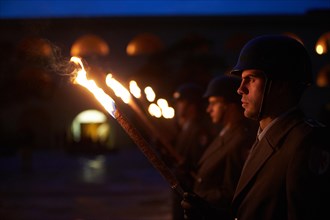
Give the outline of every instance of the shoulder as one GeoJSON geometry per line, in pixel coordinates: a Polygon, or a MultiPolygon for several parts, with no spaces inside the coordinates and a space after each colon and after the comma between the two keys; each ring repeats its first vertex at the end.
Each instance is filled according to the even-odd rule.
{"type": "Polygon", "coordinates": [[[310,132],[306,135],[302,146],[307,146],[308,151],[307,152],[308,163],[310,171],[317,175],[322,175],[329,172],[330,162],[330,137],[329,139],[330,132],[330,128],[319,122],[315,120],[307,119],[303,122],[305,122],[305,126],[309,128],[310,132]]]}

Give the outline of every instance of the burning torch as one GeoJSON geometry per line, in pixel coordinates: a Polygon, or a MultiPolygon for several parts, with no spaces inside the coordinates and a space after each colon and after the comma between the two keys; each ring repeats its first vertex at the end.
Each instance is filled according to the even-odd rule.
{"type": "Polygon", "coordinates": [[[70,61],[80,66],[80,70],[77,70],[76,75],[74,79],[74,83],[76,83],[84,87],[90,91],[94,95],[97,100],[105,109],[121,126],[124,130],[143,153],[151,163],[160,173],[164,178],[170,185],[172,189],[182,195],[184,191],[179,182],[175,176],[172,172],[158,156],[155,152],[131,123],[127,119],[116,107],[114,100],[110,96],[104,92],[104,90],[97,85],[94,80],[89,80],[87,77],[87,73],[84,68],[83,64],[80,58],[76,57],[72,57],[70,61]]]}
{"type": "Polygon", "coordinates": [[[112,74],[108,74],[106,77],[106,82],[107,86],[111,88],[115,94],[116,96],[120,97],[123,101],[123,102],[127,104],[132,108],[142,121],[147,128],[149,132],[153,134],[156,138],[165,148],[170,155],[174,160],[177,165],[181,165],[184,162],[182,157],[177,153],[169,142],[159,131],[154,124],[152,124],[145,114],[143,110],[139,107],[138,103],[136,103],[131,94],[123,85],[112,76],[112,74]]]}

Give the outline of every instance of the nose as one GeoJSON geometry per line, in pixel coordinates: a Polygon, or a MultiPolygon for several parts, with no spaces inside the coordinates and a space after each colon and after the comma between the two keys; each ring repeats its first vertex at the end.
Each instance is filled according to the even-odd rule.
{"type": "Polygon", "coordinates": [[[242,81],[239,87],[238,86],[237,92],[239,95],[243,95],[244,94],[246,89],[245,89],[242,81]]]}

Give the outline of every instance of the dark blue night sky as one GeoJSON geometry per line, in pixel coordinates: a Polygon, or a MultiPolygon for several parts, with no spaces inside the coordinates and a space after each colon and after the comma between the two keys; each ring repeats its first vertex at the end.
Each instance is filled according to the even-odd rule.
{"type": "Polygon", "coordinates": [[[309,10],[320,9],[330,9],[330,0],[239,0],[69,0],[7,0],[0,0],[0,18],[41,18],[64,17],[84,17],[107,16],[157,16],[210,15],[235,15],[258,14],[302,14],[309,10]]]}

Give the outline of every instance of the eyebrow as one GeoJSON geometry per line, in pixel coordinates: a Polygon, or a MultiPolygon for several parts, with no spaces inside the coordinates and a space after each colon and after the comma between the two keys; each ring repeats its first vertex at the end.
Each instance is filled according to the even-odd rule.
{"type": "Polygon", "coordinates": [[[263,77],[263,72],[259,71],[253,71],[255,72],[248,73],[248,75],[241,78],[246,78],[250,77],[261,78],[263,77]]]}

